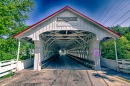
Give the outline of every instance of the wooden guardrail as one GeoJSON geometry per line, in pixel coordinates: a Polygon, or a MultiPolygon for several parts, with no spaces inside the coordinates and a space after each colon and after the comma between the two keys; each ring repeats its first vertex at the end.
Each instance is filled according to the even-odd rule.
{"type": "Polygon", "coordinates": [[[119,71],[125,72],[126,73],[130,73],[130,59],[119,59],[118,62],[119,71]]]}
{"type": "Polygon", "coordinates": [[[16,70],[16,60],[6,60],[4,61],[0,61],[0,77],[4,76],[10,73],[10,71],[15,72],[16,70]]]}
{"type": "Polygon", "coordinates": [[[53,56],[52,57],[42,61],[41,63],[43,66],[48,65],[49,62],[55,59],[57,58],[55,57],[59,57],[59,54],[57,54],[53,56]]]}
{"type": "Polygon", "coordinates": [[[91,60],[81,58],[68,54],[67,55],[79,62],[88,67],[93,68],[93,67],[95,64],[95,62],[91,60]]]}

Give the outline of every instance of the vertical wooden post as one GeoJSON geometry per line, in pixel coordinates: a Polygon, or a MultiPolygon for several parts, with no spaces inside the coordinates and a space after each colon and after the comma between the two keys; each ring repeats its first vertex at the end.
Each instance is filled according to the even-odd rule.
{"type": "Polygon", "coordinates": [[[20,50],[20,38],[18,41],[18,49],[16,62],[16,71],[20,70],[18,68],[18,63],[20,50]]]}
{"type": "Polygon", "coordinates": [[[95,38],[94,37],[91,41],[90,46],[90,53],[89,53],[92,58],[91,60],[95,61],[95,64],[91,67],[94,68],[96,70],[101,70],[100,63],[100,48],[99,50],[100,46],[99,48],[100,40],[98,40],[95,38]]]}
{"type": "Polygon", "coordinates": [[[118,61],[117,50],[116,43],[116,39],[114,38],[113,37],[114,41],[114,46],[115,50],[116,62],[116,68],[117,66],[116,70],[119,71],[118,66],[118,61]]]}
{"type": "Polygon", "coordinates": [[[41,45],[40,40],[34,40],[35,46],[35,51],[34,64],[34,70],[37,71],[41,70],[41,65],[42,67],[41,62],[41,45]]]}
{"type": "MultiPolygon", "coordinates": [[[[15,68],[14,62],[16,61],[12,60],[11,61],[11,67],[14,68],[15,68]]],[[[13,72],[14,72],[14,69],[10,70],[13,72]]]]}

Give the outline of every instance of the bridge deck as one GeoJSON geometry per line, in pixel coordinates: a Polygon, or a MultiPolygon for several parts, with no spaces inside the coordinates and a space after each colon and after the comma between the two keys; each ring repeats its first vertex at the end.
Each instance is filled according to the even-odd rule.
{"type": "Polygon", "coordinates": [[[75,60],[70,57],[66,55],[61,55],[59,56],[58,56],[52,60],[48,61],[45,65],[44,64],[42,68],[51,69],[65,69],[76,70],[74,69],[81,70],[85,70],[89,68],[85,66],[75,60]]]}

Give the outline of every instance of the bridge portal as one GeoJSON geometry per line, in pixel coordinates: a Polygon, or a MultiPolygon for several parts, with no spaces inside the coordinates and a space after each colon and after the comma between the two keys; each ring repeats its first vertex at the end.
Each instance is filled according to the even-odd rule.
{"type": "MultiPolygon", "coordinates": [[[[117,34],[108,28],[100,24],[84,15],[75,10],[68,6],[65,7],[51,15],[35,24],[26,29],[19,33],[13,36],[17,39],[19,40],[19,47],[20,45],[20,40],[25,39],[23,40],[32,41],[35,45],[35,49],[34,66],[34,70],[41,70],[41,62],[50,58],[54,56],[55,55],[59,54],[59,52],[61,52],[83,63],[83,64],[87,64],[91,66],[92,68],[96,70],[100,70],[100,41],[105,38],[110,37],[115,39],[120,37],[121,36],[117,34]]],[[[19,58],[19,52],[20,46],[18,49],[18,53],[17,58],[19,58]]]]}

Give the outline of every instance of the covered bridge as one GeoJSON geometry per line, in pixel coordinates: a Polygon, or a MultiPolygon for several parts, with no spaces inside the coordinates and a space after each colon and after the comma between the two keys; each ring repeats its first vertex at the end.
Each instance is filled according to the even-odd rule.
{"type": "MultiPolygon", "coordinates": [[[[17,59],[19,58],[20,42],[20,40],[25,39],[23,40],[31,41],[35,44],[35,48],[34,65],[34,70],[41,70],[41,62],[44,60],[46,60],[59,53],[60,49],[61,51],[65,51],[68,56],[77,58],[82,59],[87,62],[89,61],[93,69],[98,70],[100,70],[100,41],[104,39],[105,38],[111,38],[115,39],[120,37],[120,35],[119,35],[108,28],[100,24],[86,16],[82,14],[68,6],[66,6],[53,14],[35,24],[26,29],[19,33],[13,36],[15,38],[19,40],[19,43],[17,59]]],[[[117,54],[114,55],[117,57],[117,54]]]]}

